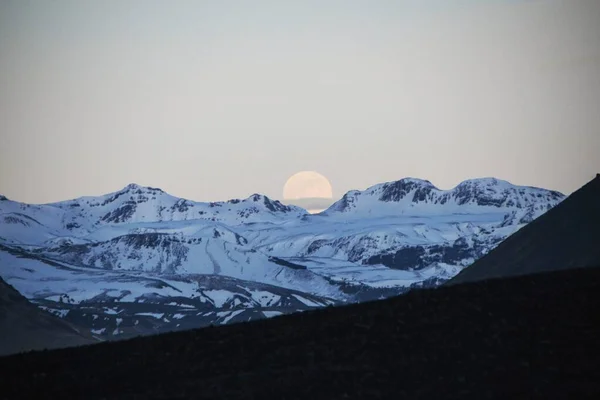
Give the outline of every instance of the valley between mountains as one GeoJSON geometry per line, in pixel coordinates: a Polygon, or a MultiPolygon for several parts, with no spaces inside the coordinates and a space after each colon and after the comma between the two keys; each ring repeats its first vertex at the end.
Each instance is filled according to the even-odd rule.
{"type": "Polygon", "coordinates": [[[514,185],[494,178],[468,180],[449,190],[440,190],[428,181],[407,178],[373,186],[363,191],[350,191],[326,210],[316,215],[256,193],[246,199],[207,203],[196,202],[172,196],[159,189],[132,184],[115,193],[41,205],[18,203],[0,195],[0,276],[35,305],[60,317],[100,339],[114,339],[259,319],[316,308],[390,297],[418,287],[434,287],[450,279],[518,230],[561,202],[566,197],[555,191],[514,185]]]}

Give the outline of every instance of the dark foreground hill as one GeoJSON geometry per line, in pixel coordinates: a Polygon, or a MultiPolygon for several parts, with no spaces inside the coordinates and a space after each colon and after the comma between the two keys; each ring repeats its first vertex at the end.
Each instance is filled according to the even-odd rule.
{"type": "Polygon", "coordinates": [[[584,267],[592,265],[600,265],[600,174],[594,179],[543,215],[509,237],[489,253],[457,275],[448,284],[461,283],[491,278],[512,276],[545,271],[553,269],[564,269],[584,267]]]}
{"type": "Polygon", "coordinates": [[[23,354],[0,358],[1,379],[0,398],[14,399],[31,398],[139,399],[154,398],[274,399],[423,398],[431,399],[600,398],[600,316],[600,268],[585,268],[412,291],[406,295],[381,301],[317,310],[265,320],[68,349],[23,354]]]}
{"type": "Polygon", "coordinates": [[[5,355],[27,350],[36,350],[49,349],[95,343],[97,341],[90,336],[79,333],[75,327],[50,314],[43,311],[31,303],[10,285],[0,278],[0,355],[5,355]]]}

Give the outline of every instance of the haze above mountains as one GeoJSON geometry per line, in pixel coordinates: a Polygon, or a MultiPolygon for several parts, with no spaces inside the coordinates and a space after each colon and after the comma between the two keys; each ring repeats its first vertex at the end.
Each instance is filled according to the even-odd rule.
{"type": "Polygon", "coordinates": [[[86,2],[33,0],[0,2],[0,60],[0,119],[3,123],[0,151],[0,192],[14,200],[32,203],[57,201],[85,194],[102,195],[132,182],[160,188],[181,197],[205,201],[245,198],[256,191],[277,200],[287,177],[302,169],[318,170],[332,181],[335,199],[349,190],[410,176],[430,179],[440,188],[449,189],[469,176],[497,176],[517,184],[533,185],[569,193],[589,181],[600,168],[598,157],[600,114],[595,111],[600,101],[599,2],[594,0],[519,1],[414,0],[326,3],[311,0],[296,3],[263,1],[229,4],[181,1],[176,7],[160,2],[86,2]]]}

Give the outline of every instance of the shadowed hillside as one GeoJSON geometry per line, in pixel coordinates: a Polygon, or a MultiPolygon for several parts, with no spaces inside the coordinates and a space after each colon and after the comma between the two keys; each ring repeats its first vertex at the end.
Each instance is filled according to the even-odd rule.
{"type": "Polygon", "coordinates": [[[493,250],[453,278],[448,284],[459,283],[491,278],[519,275],[558,269],[564,269],[600,265],[600,174],[591,181],[548,212],[507,238],[493,250]]]}
{"type": "Polygon", "coordinates": [[[12,354],[22,351],[48,349],[88,344],[97,342],[92,337],[81,334],[74,327],[54,316],[41,310],[37,307],[30,303],[11,286],[7,284],[0,278],[0,355],[12,354]]]}
{"type": "Polygon", "coordinates": [[[322,399],[409,398],[445,399],[452,398],[498,399],[521,398],[591,398],[600,394],[600,347],[597,338],[600,333],[600,321],[594,313],[600,305],[600,268],[585,268],[412,291],[406,295],[381,301],[317,310],[265,320],[61,350],[26,354],[0,358],[0,367],[3,371],[2,396],[7,399],[42,398],[129,399],[133,398],[322,399]]]}

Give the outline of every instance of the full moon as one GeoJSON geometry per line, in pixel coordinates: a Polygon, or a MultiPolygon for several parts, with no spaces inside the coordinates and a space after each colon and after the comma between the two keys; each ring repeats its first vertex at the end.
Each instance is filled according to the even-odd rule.
{"type": "Polygon", "coordinates": [[[305,208],[311,213],[319,212],[330,205],[333,197],[332,187],[328,179],[320,173],[313,171],[301,171],[291,176],[286,182],[283,189],[283,198],[286,203],[300,206],[305,208]]]}

